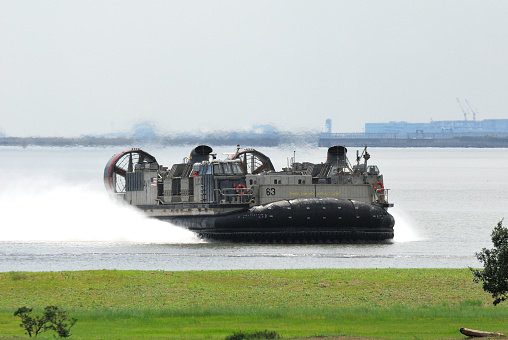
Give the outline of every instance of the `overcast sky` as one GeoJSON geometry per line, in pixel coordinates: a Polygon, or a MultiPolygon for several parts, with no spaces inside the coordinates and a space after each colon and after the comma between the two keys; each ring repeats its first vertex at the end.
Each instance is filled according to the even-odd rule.
{"type": "Polygon", "coordinates": [[[362,132],[366,122],[456,120],[464,118],[456,99],[466,100],[479,112],[477,119],[508,118],[508,1],[296,1],[147,1],[41,1],[1,0],[0,5],[0,130],[10,136],[74,136],[130,130],[135,123],[153,120],[162,132],[225,129],[246,129],[259,124],[273,124],[281,130],[324,130],[325,118],[332,118],[334,132],[362,132]]]}

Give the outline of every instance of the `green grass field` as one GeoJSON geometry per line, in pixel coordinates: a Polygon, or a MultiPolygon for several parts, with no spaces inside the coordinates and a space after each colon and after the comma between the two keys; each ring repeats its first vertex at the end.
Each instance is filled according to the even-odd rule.
{"type": "MultiPolygon", "coordinates": [[[[286,339],[292,339],[316,336],[337,336],[342,335],[391,339],[427,339],[466,338],[458,332],[461,327],[508,333],[508,303],[493,307],[490,296],[483,291],[481,285],[472,283],[472,275],[468,269],[314,269],[310,270],[252,270],[175,272],[155,271],[117,271],[113,270],[66,272],[18,272],[0,273],[0,338],[29,338],[19,326],[20,320],[12,315],[19,306],[34,307],[34,314],[40,313],[46,305],[55,305],[69,312],[79,320],[72,330],[72,339],[222,339],[240,330],[250,332],[266,330],[276,331],[286,339]]],[[[53,332],[41,333],[38,339],[53,338],[53,332]]]]}

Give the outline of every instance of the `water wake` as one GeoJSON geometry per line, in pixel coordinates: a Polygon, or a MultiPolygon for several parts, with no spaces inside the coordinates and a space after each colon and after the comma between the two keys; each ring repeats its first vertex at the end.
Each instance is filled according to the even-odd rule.
{"type": "Polygon", "coordinates": [[[153,219],[148,218],[134,208],[117,201],[104,190],[94,188],[92,184],[82,183],[75,184],[65,183],[59,183],[57,179],[42,178],[28,183],[9,183],[0,194],[0,206],[2,206],[2,231],[0,235],[0,241],[117,241],[151,243],[200,243],[200,239],[193,233],[183,228],[153,219]]]}
{"type": "Polygon", "coordinates": [[[416,225],[409,216],[402,211],[398,210],[397,208],[393,208],[390,212],[395,219],[395,225],[394,229],[395,233],[394,242],[409,242],[420,241],[424,239],[423,237],[419,235],[416,225]]]}

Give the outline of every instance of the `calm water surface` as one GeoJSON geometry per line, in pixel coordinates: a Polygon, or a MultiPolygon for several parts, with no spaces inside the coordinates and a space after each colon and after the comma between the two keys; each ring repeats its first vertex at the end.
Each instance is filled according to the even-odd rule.
{"type": "MultiPolygon", "coordinates": [[[[508,149],[446,149],[422,148],[410,149],[370,148],[371,164],[378,164],[385,178],[385,187],[390,188],[389,199],[396,204],[390,211],[396,218],[395,241],[383,244],[324,245],[273,245],[205,243],[187,230],[144,217],[134,208],[122,205],[111,199],[103,188],[102,173],[108,159],[122,148],[4,148],[0,150],[3,161],[0,166],[0,209],[2,216],[0,239],[0,271],[47,271],[101,269],[186,270],[328,268],[382,268],[431,267],[458,268],[480,265],[473,255],[484,247],[491,247],[490,232],[499,220],[508,216],[508,149]]],[[[326,158],[326,148],[287,148],[283,149],[257,148],[272,158],[275,168],[283,168],[295,150],[297,161],[321,162],[326,158]]],[[[170,165],[188,156],[191,147],[163,148],[145,147],[161,164],[170,165]]],[[[224,148],[213,147],[218,154],[235,151],[224,148]]],[[[349,148],[350,159],[354,159],[356,148],[349,148]]]]}

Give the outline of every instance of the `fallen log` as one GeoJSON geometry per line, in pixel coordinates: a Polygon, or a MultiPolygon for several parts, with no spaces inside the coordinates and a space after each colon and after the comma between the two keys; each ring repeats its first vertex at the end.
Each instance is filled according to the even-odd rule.
{"type": "Polygon", "coordinates": [[[504,334],[500,333],[493,332],[489,332],[474,330],[473,329],[461,328],[460,331],[463,334],[467,336],[474,337],[504,337],[504,334]]]}

